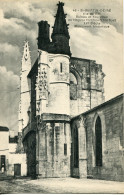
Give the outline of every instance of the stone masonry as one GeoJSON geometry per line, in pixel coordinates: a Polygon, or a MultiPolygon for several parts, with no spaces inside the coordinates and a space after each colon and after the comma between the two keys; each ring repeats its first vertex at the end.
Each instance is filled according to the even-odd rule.
{"type": "MultiPolygon", "coordinates": [[[[100,179],[115,180],[120,181],[124,181],[124,128],[123,119],[124,115],[123,111],[124,105],[124,98],[123,94],[114,98],[109,101],[102,104],[72,119],[72,128],[74,128],[74,125],[77,126],[79,132],[81,128],[83,132],[83,126],[82,128],[81,126],[82,122],[80,121],[83,121],[83,125],[84,124],[87,142],[85,140],[87,153],[86,159],[87,163],[87,177],[91,178],[100,179]],[[102,166],[96,166],[96,149],[95,144],[96,146],[95,139],[95,126],[96,120],[98,116],[100,117],[102,129],[102,166]]],[[[79,148],[83,151],[83,144],[79,144],[79,148]]],[[[83,135],[82,137],[82,142],[83,140],[83,135]]],[[[83,170],[83,166],[81,169],[83,170]]]]}
{"type": "Polygon", "coordinates": [[[123,153],[124,142],[123,123],[123,95],[104,103],[104,79],[105,75],[102,70],[102,65],[93,60],[73,57],[73,55],[70,50],[69,41],[70,37],[69,34],[68,25],[66,22],[66,15],[63,8],[64,4],[65,3],[59,2],[52,33],[50,40],[49,33],[49,28],[50,26],[47,21],[40,21],[38,24],[39,29],[38,34],[38,56],[34,64],[31,69],[29,50],[27,42],[25,43],[22,67],[25,68],[26,72],[22,70],[21,81],[22,90],[21,95],[19,121],[19,131],[22,132],[22,140],[27,158],[27,172],[29,176],[41,178],[54,177],[69,177],[69,176],[81,178],[91,177],[101,179],[119,180],[120,181],[124,180],[123,153]]]}

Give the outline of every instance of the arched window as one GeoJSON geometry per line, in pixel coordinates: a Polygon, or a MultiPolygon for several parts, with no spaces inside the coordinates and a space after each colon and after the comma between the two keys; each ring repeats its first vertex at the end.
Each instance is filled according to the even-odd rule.
{"type": "Polygon", "coordinates": [[[79,167],[79,155],[78,142],[78,129],[76,128],[75,127],[73,136],[74,142],[74,167],[77,168],[79,167]]]}
{"type": "Polygon", "coordinates": [[[75,74],[70,73],[70,84],[76,84],[77,86],[77,80],[75,76],[73,75],[75,74]]]}
{"type": "Polygon", "coordinates": [[[70,99],[72,100],[76,100],[77,98],[77,80],[75,76],[73,75],[75,74],[70,73],[70,99]]]}
{"type": "Polygon", "coordinates": [[[102,166],[102,131],[101,120],[99,116],[98,116],[96,120],[95,129],[95,144],[96,158],[96,166],[102,166]]]}

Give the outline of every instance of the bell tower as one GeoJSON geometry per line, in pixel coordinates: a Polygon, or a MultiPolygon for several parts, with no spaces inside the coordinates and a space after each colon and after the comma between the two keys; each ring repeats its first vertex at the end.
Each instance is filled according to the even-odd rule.
{"type": "Polygon", "coordinates": [[[23,128],[25,128],[29,121],[29,117],[28,113],[29,115],[30,103],[30,83],[27,76],[31,68],[31,63],[29,47],[29,46],[27,39],[24,43],[24,47],[22,60],[22,64],[20,76],[20,84],[21,88],[20,95],[19,114],[19,132],[21,133],[23,128]]]}

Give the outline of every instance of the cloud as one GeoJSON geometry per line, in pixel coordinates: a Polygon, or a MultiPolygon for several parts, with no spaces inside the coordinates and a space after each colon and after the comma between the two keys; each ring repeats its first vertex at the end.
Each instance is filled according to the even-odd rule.
{"type": "Polygon", "coordinates": [[[19,85],[19,80],[20,82],[19,76],[15,75],[12,71],[7,71],[6,67],[1,67],[0,65],[0,103],[1,101],[0,108],[0,125],[6,126],[10,128],[8,129],[16,130],[17,132],[18,128],[17,126],[18,118],[18,106],[19,94],[19,90],[17,89],[19,85]]]}
{"type": "MultiPolygon", "coordinates": [[[[45,7],[43,2],[41,1],[39,1],[37,5],[35,1],[29,2],[31,1],[24,2],[26,1],[21,2],[23,1],[16,1],[18,2],[14,2],[12,7],[11,5],[12,3],[10,2],[8,2],[7,6],[6,4],[2,5],[2,7],[4,11],[5,17],[8,18],[16,18],[20,19],[20,18],[24,20],[28,19],[28,20],[33,22],[37,22],[41,20],[46,20],[46,17],[50,23],[53,19],[53,11],[47,6],[45,7]]],[[[48,3],[46,4],[48,5],[48,3]]],[[[53,3],[52,4],[53,6],[53,3]]]]}
{"type": "MultiPolygon", "coordinates": [[[[2,1],[2,3],[0,2],[1,6],[0,13],[0,26],[1,30],[0,33],[1,41],[5,44],[18,46],[22,52],[23,48],[23,42],[26,38],[29,40],[30,44],[30,49],[32,52],[32,62],[33,64],[36,59],[36,57],[34,57],[34,52],[36,55],[37,47],[37,43],[36,39],[38,35],[38,26],[36,22],[37,21],[44,20],[48,19],[50,24],[53,24],[54,17],[53,16],[52,11],[41,6],[43,8],[37,8],[35,4],[36,3],[26,2],[18,1],[13,3],[13,7],[11,2],[2,1]]],[[[19,56],[18,53],[18,48],[16,52],[10,49],[10,54],[8,51],[8,57],[6,58],[5,54],[6,56],[7,46],[4,55],[2,51],[0,54],[1,60],[0,64],[1,66],[6,65],[8,70],[12,70],[16,75],[19,70],[19,68],[21,60],[21,52],[19,56]]],[[[50,30],[52,29],[51,27],[50,30]]]]}
{"type": "Polygon", "coordinates": [[[10,18],[8,19],[4,18],[2,11],[0,9],[1,14],[0,23],[1,33],[4,33],[4,37],[5,35],[10,36],[10,34],[12,38],[14,36],[15,38],[16,34],[18,36],[22,35],[21,36],[25,34],[26,35],[32,38],[33,39],[35,39],[36,35],[35,31],[27,29],[28,25],[25,23],[26,22],[22,20],[17,18],[10,18]]]}
{"type": "Polygon", "coordinates": [[[20,56],[20,52],[19,47],[15,45],[15,46],[8,43],[1,43],[0,46],[0,53],[2,53],[8,56],[9,54],[9,56],[14,55],[15,55],[15,52],[17,57],[20,56]]]}
{"type": "Polygon", "coordinates": [[[13,45],[11,44],[6,42],[5,44],[4,42],[0,44],[0,66],[4,66],[2,67],[6,66],[7,70],[12,71],[15,73],[16,73],[18,72],[18,74],[21,67],[21,62],[22,52],[21,54],[20,49],[17,45],[13,45]]]}

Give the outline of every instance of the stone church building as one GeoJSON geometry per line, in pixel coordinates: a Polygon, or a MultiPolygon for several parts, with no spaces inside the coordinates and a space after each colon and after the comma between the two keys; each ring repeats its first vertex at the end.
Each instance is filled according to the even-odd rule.
{"type": "Polygon", "coordinates": [[[25,41],[22,63],[21,80],[21,90],[19,114],[19,132],[22,132],[22,140],[27,159],[27,175],[29,176],[41,178],[48,177],[65,177],[92,178],[112,180],[124,181],[124,96],[123,94],[112,99],[104,103],[104,79],[105,75],[102,70],[102,65],[97,63],[93,60],[79,58],[73,57],[69,44],[69,38],[70,40],[68,25],[66,22],[66,14],[64,14],[64,3],[59,2],[52,33],[50,41],[49,30],[50,26],[47,21],[40,21],[38,24],[38,56],[33,66],[31,64],[29,46],[28,41],[25,41]]]}

